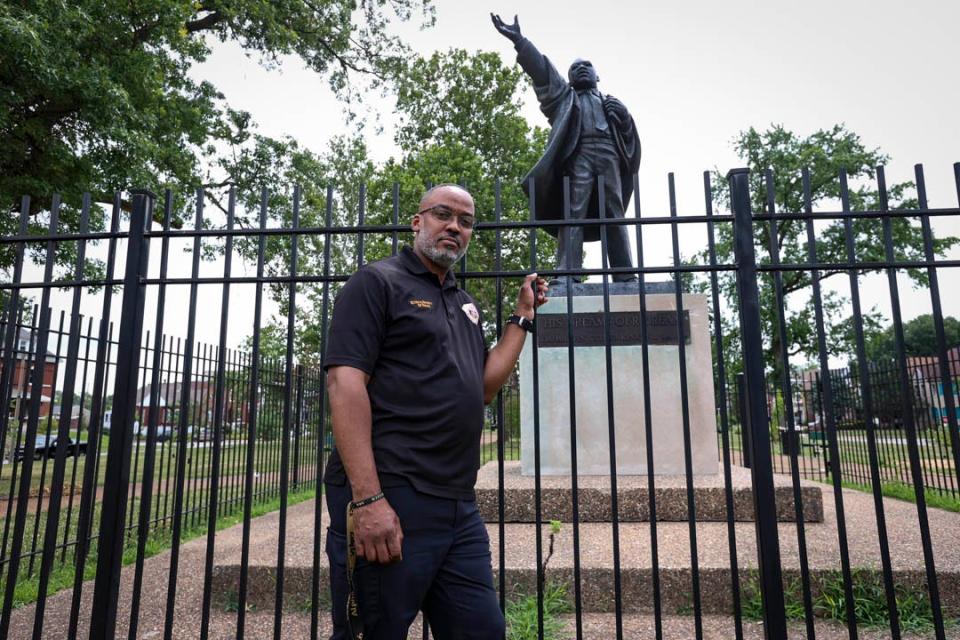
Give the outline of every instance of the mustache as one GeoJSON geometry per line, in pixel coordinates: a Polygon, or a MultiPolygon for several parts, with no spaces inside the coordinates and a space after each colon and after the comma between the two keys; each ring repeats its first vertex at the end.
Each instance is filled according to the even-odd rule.
{"type": "Polygon", "coordinates": [[[461,240],[457,237],[452,235],[446,235],[448,236],[443,236],[438,239],[438,243],[443,240],[448,240],[452,241],[456,244],[458,248],[462,248],[462,244],[461,240]]]}

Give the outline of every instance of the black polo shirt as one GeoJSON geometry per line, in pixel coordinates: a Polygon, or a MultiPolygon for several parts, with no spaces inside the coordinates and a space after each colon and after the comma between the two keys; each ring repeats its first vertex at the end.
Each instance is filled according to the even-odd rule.
{"type": "MultiPolygon", "coordinates": [[[[422,493],[458,499],[472,499],[480,457],[480,440],[484,417],[483,376],[486,349],[478,307],[470,295],[458,288],[453,273],[448,273],[442,285],[408,246],[399,255],[366,265],[349,279],[335,300],[324,367],[346,365],[369,373],[368,391],[372,412],[372,450],[383,487],[406,482],[422,493]]],[[[326,467],[326,482],[342,485],[346,480],[341,458],[335,448],[326,467]]]]}

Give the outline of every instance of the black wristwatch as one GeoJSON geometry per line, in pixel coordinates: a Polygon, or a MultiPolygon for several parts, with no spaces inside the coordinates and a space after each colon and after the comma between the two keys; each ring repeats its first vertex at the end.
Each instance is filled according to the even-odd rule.
{"type": "Polygon", "coordinates": [[[526,331],[530,333],[534,333],[534,325],[533,321],[525,317],[517,315],[511,315],[507,320],[507,324],[515,324],[526,331]]]}

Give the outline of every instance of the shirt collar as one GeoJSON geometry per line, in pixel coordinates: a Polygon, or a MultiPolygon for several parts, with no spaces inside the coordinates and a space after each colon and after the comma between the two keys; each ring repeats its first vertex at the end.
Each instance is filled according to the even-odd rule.
{"type": "MultiPolygon", "coordinates": [[[[436,275],[426,267],[410,246],[403,246],[399,254],[403,264],[408,271],[416,275],[427,275],[433,282],[437,282],[436,275]]],[[[452,270],[448,270],[443,281],[443,289],[445,289],[457,286],[456,278],[452,270]]]]}

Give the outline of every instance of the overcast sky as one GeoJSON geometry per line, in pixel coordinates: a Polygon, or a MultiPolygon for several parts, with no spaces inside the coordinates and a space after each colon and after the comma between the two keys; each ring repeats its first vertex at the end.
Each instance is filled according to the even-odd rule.
{"type": "MultiPolygon", "coordinates": [[[[912,179],[915,162],[925,165],[930,207],[958,206],[952,164],[960,160],[960,90],[956,69],[960,54],[960,1],[829,1],[638,2],[462,2],[437,1],[437,26],[423,32],[409,24],[398,29],[422,55],[454,47],[498,51],[509,64],[515,61],[512,45],[492,28],[488,12],[498,12],[508,21],[518,13],[523,33],[563,71],[576,56],[591,59],[599,73],[601,90],[621,98],[634,116],[644,148],[640,172],[642,209],[647,216],[667,214],[667,173],[675,171],[681,215],[703,213],[702,171],[715,168],[724,171],[739,164],[729,144],[739,130],[779,123],[802,135],[842,122],[866,143],[889,154],[888,183],[912,179]]],[[[224,93],[233,107],[251,111],[260,131],[270,136],[293,135],[302,145],[321,153],[331,136],[348,131],[340,107],[325,83],[295,58],[284,59],[279,69],[265,70],[235,46],[217,44],[208,61],[196,67],[193,76],[209,80],[224,93]]],[[[250,293],[237,286],[230,321],[230,344],[235,345],[250,332],[250,293]]],[[[368,140],[375,159],[383,160],[395,154],[390,103],[373,99],[372,104],[385,114],[383,134],[368,140]]],[[[168,292],[169,332],[185,335],[186,287],[168,292]]],[[[960,317],[957,270],[941,269],[944,312],[960,317]]],[[[929,294],[901,284],[906,319],[929,311],[929,294]]],[[[885,277],[870,277],[864,282],[866,303],[889,309],[885,277]]],[[[546,124],[530,88],[524,94],[524,113],[532,124],[546,124]]],[[[198,338],[216,343],[219,322],[207,315],[198,330],[198,338]]],[[[960,235],[960,219],[935,221],[934,233],[960,235]]],[[[682,250],[689,255],[704,245],[702,232],[685,236],[682,250]]],[[[655,243],[648,258],[659,263],[669,260],[669,243],[655,243]]],[[[219,310],[219,287],[205,287],[203,302],[219,310]]],[[[65,307],[69,298],[57,296],[65,307]]]]}

